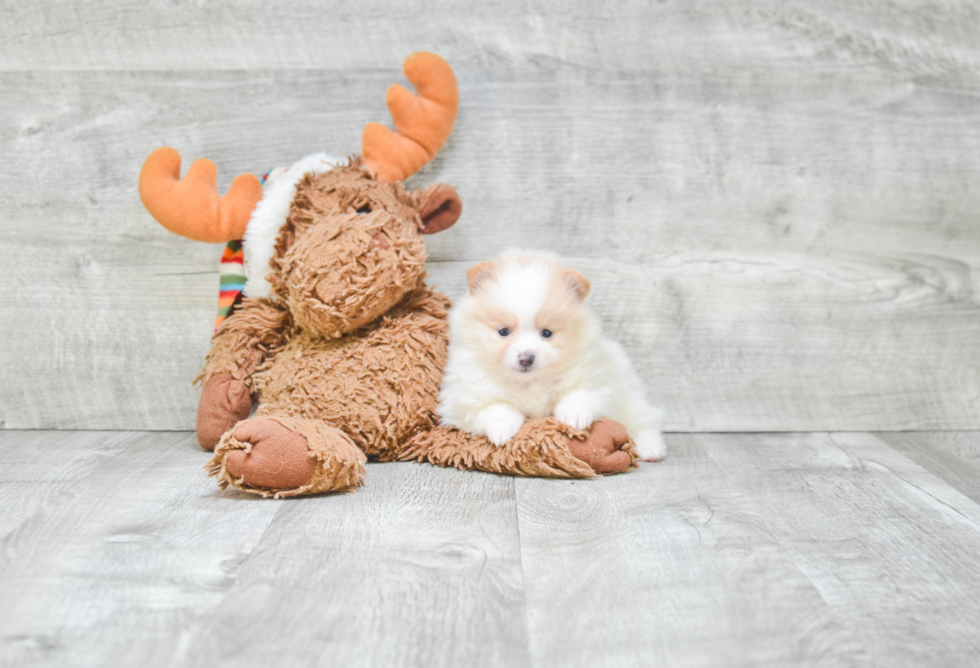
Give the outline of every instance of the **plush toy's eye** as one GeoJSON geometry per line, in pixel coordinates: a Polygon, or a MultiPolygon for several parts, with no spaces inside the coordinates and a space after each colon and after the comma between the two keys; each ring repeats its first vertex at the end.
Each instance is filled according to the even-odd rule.
{"type": "Polygon", "coordinates": [[[510,333],[510,329],[505,327],[498,330],[498,334],[502,337],[507,337],[510,333]]]}
{"type": "Polygon", "coordinates": [[[550,338],[551,337],[553,333],[551,330],[545,329],[541,331],[541,336],[546,339],[550,338]]]}

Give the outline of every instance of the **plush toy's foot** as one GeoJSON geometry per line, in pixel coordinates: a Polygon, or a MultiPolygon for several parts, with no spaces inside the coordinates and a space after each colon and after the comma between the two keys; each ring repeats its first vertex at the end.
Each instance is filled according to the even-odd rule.
{"type": "Polygon", "coordinates": [[[620,424],[605,418],[594,423],[589,430],[576,431],[552,417],[527,421],[517,434],[503,446],[495,446],[486,437],[477,437],[454,428],[442,426],[414,437],[398,455],[398,459],[424,461],[442,466],[527,476],[588,478],[600,473],[615,473],[639,466],[635,445],[620,424]]]}
{"type": "Polygon", "coordinates": [[[614,473],[623,471],[634,466],[634,459],[637,455],[632,446],[630,437],[623,425],[608,418],[602,418],[591,425],[584,439],[573,438],[569,439],[568,448],[574,456],[587,464],[597,473],[614,473]]]}
{"type": "Polygon", "coordinates": [[[259,488],[292,489],[306,484],[315,473],[317,462],[311,455],[306,438],[271,420],[249,420],[234,429],[233,438],[238,441],[252,445],[246,449],[229,450],[226,458],[227,470],[232,478],[241,480],[243,484],[259,488]]]}
{"type": "Polygon", "coordinates": [[[198,407],[196,426],[197,437],[201,447],[207,450],[214,450],[222,435],[241,420],[248,417],[251,407],[251,399],[248,387],[242,381],[234,379],[229,373],[214,375],[204,384],[198,407]]]}
{"type": "Polygon", "coordinates": [[[285,497],[335,491],[350,491],[363,483],[365,455],[345,433],[320,421],[281,417],[267,417],[243,421],[222,437],[213,457],[205,466],[210,475],[218,477],[221,488],[229,486],[261,496],[285,497]]]}

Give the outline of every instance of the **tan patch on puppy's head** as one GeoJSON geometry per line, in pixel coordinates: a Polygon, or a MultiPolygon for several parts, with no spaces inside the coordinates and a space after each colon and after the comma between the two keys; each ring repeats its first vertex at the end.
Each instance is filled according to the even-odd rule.
{"type": "Polygon", "coordinates": [[[477,351],[485,363],[492,360],[495,364],[503,364],[506,356],[508,345],[507,337],[498,334],[503,328],[511,332],[516,331],[518,327],[518,318],[513,312],[493,298],[490,285],[496,280],[495,267],[491,262],[484,262],[473,269],[478,268],[482,265],[489,265],[490,269],[484,272],[471,287],[473,298],[469,312],[473,331],[470,333],[478,339],[477,351]]]}
{"type": "Polygon", "coordinates": [[[579,300],[583,300],[588,294],[590,290],[590,282],[578,271],[569,269],[562,274],[562,278],[577,294],[579,300]]]}
{"type": "Polygon", "coordinates": [[[588,341],[588,310],[583,301],[590,288],[589,282],[579,271],[567,269],[556,260],[550,268],[548,287],[545,298],[535,318],[535,325],[539,332],[550,332],[551,336],[544,340],[551,350],[552,364],[562,368],[572,364],[588,341]]]}
{"type": "Polygon", "coordinates": [[[483,261],[467,269],[467,281],[470,293],[475,294],[482,287],[496,280],[497,274],[497,265],[492,261],[483,261]]]}

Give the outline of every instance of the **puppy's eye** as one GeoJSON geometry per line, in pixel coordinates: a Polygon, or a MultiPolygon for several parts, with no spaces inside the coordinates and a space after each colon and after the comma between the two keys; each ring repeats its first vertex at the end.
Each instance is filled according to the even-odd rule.
{"type": "Polygon", "coordinates": [[[550,338],[553,334],[552,330],[545,329],[541,331],[541,336],[546,339],[550,338]]]}
{"type": "Polygon", "coordinates": [[[498,334],[502,337],[507,337],[510,333],[510,329],[505,327],[498,330],[498,334]]]}
{"type": "Polygon", "coordinates": [[[356,209],[356,213],[362,215],[369,213],[371,213],[372,209],[369,205],[366,204],[361,206],[356,209]]]}

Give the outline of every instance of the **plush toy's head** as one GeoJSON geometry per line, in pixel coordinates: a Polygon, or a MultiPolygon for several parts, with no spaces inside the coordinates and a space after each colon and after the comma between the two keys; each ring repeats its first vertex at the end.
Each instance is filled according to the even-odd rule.
{"type": "Polygon", "coordinates": [[[246,277],[245,296],[275,298],[287,305],[298,327],[323,336],[338,337],[376,319],[422,283],[425,252],[421,234],[441,231],[451,226],[461,214],[461,201],[453,188],[443,185],[407,192],[401,182],[432,159],[449,136],[459,106],[455,78],[447,63],[434,54],[416,53],[404,61],[405,76],[416,86],[418,96],[395,84],[388,89],[387,100],[397,133],[373,122],[364,129],[361,156],[341,165],[321,154],[301,160],[264,189],[254,175],[238,175],[225,197],[217,195],[215,166],[208,160],[197,160],[180,180],[180,156],[171,148],[158,149],[145,161],[140,177],[140,194],[146,208],[166,229],[192,239],[211,242],[243,239],[246,277]]]}
{"type": "Polygon", "coordinates": [[[324,336],[340,336],[374,320],[400,301],[407,293],[419,287],[424,277],[425,246],[421,235],[446,229],[457,219],[460,209],[459,198],[451,187],[440,185],[407,193],[400,183],[386,183],[373,178],[355,160],[351,165],[338,167],[316,175],[309,174],[298,184],[291,212],[277,239],[270,280],[273,294],[287,305],[296,324],[305,330],[324,336]]]}

